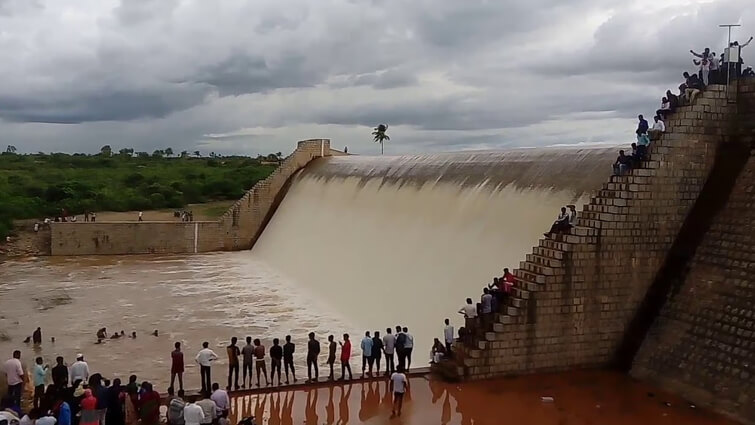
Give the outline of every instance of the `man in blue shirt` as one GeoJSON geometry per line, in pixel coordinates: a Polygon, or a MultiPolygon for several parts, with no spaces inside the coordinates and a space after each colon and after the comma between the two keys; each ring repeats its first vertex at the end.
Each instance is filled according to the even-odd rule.
{"type": "Polygon", "coordinates": [[[366,331],[364,337],[361,342],[361,347],[363,355],[362,358],[362,376],[364,377],[367,366],[369,363],[369,376],[372,376],[372,374],[374,359],[372,355],[373,341],[370,335],[370,331],[366,331]]]}
{"type": "Polygon", "coordinates": [[[44,395],[45,389],[45,383],[46,371],[48,367],[47,365],[43,365],[43,361],[42,357],[36,357],[35,364],[33,374],[34,394],[33,399],[33,404],[34,408],[38,408],[44,395]]]}

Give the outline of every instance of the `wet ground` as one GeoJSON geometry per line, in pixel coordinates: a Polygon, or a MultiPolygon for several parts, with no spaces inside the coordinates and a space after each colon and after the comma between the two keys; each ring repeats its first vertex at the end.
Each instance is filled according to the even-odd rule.
{"type": "Polygon", "coordinates": [[[656,390],[622,375],[600,371],[587,371],[570,373],[531,376],[458,384],[449,384],[423,377],[412,378],[401,417],[391,419],[391,395],[386,382],[356,383],[324,388],[239,397],[232,399],[234,420],[251,415],[262,419],[258,424],[284,425],[293,424],[443,424],[486,425],[491,424],[542,425],[689,425],[736,424],[730,421],[668,394],[656,390]],[[542,401],[543,396],[552,397],[554,401],[542,401]]]}

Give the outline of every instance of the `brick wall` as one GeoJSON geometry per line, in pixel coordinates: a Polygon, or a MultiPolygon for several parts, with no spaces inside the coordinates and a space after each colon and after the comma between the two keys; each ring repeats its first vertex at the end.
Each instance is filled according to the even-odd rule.
{"type": "MultiPolygon", "coordinates": [[[[646,380],[746,423],[755,424],[755,316],[755,280],[752,269],[755,258],[755,238],[752,227],[755,219],[755,151],[751,151],[743,172],[738,177],[725,207],[717,214],[687,268],[669,292],[665,304],[635,359],[631,375],[646,380]]],[[[755,108],[755,81],[750,79],[751,83],[741,86],[738,106],[745,117],[739,129],[741,142],[751,147],[755,134],[755,122],[751,119],[755,108]]]]}
{"type": "Polygon", "coordinates": [[[659,140],[652,143],[649,160],[626,176],[613,176],[579,214],[578,225],[570,235],[541,240],[516,271],[520,284],[503,313],[496,315],[493,329],[466,348],[460,346],[459,372],[469,378],[482,378],[505,374],[568,369],[578,367],[598,367],[610,364],[621,346],[625,332],[656,275],[704,184],[713,165],[718,147],[731,137],[731,122],[736,119],[736,106],[727,102],[723,86],[712,86],[698,98],[694,105],[682,107],[666,121],[667,133],[659,140]]]}
{"type": "Polygon", "coordinates": [[[256,184],[217,221],[207,222],[131,222],[51,223],[50,248],[51,255],[90,255],[172,253],[185,253],[249,249],[261,232],[283,196],[289,180],[295,173],[316,157],[330,156],[330,141],[326,139],[312,139],[299,142],[296,150],[282,162],[270,176],[256,184]]]}

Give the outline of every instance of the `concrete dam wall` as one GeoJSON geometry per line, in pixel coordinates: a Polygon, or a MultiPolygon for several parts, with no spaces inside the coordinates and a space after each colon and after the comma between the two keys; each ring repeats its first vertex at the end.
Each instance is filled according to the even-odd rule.
{"type": "Polygon", "coordinates": [[[416,337],[415,364],[426,365],[432,340],[442,331],[444,318],[449,317],[458,326],[464,322],[456,312],[468,296],[474,296],[506,266],[515,267],[520,256],[551,225],[562,205],[585,203],[610,173],[610,166],[616,155],[616,148],[595,149],[528,149],[503,152],[476,152],[396,157],[330,157],[316,160],[295,177],[283,201],[253,249],[254,254],[323,295],[332,309],[348,317],[362,319],[355,326],[372,331],[399,324],[407,326],[416,337]]]}

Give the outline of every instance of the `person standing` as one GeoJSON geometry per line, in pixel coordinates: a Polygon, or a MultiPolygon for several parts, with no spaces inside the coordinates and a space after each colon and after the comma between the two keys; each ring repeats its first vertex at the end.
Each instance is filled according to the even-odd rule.
{"type": "Polygon", "coordinates": [[[395,346],[395,350],[397,354],[398,360],[398,366],[405,368],[405,349],[406,337],[402,330],[401,326],[396,326],[396,330],[395,339],[396,339],[395,346]]]}
{"type": "Polygon", "coordinates": [[[142,393],[139,399],[138,408],[141,425],[160,425],[160,407],[161,395],[156,391],[154,391],[152,384],[149,382],[142,382],[142,393]]]}
{"type": "Polygon", "coordinates": [[[376,366],[376,376],[380,376],[381,361],[383,350],[383,343],[380,337],[380,331],[375,331],[374,333],[372,350],[372,354],[373,360],[376,366]]]}
{"type": "Polygon", "coordinates": [[[202,409],[204,417],[200,425],[209,425],[214,424],[216,418],[216,406],[215,402],[210,399],[207,394],[203,392],[204,393],[200,393],[200,399],[196,404],[202,409]]]}
{"type": "Polygon", "coordinates": [[[141,211],[139,211],[138,216],[138,221],[141,222],[143,221],[143,212],[141,211]]]}
{"type": "Polygon", "coordinates": [[[246,338],[246,345],[241,349],[243,361],[242,372],[242,381],[241,388],[246,388],[247,376],[248,374],[249,380],[249,388],[251,388],[253,383],[253,371],[254,347],[252,344],[252,339],[249,335],[246,338]]]}
{"type": "Polygon", "coordinates": [[[195,361],[200,365],[201,387],[201,392],[209,392],[211,388],[211,370],[212,362],[218,359],[218,356],[209,347],[209,342],[202,342],[202,348],[195,357],[195,361]]]}
{"type": "Polygon", "coordinates": [[[394,396],[392,411],[392,417],[400,416],[402,408],[404,395],[409,385],[408,380],[404,372],[404,368],[399,364],[397,371],[391,375],[391,386],[394,396]]]}
{"type": "Polygon", "coordinates": [[[210,398],[215,404],[215,413],[216,417],[220,417],[222,413],[227,412],[230,408],[230,399],[228,394],[226,390],[221,389],[218,383],[213,383],[212,388],[213,392],[210,398]]]}
{"type": "Polygon", "coordinates": [[[394,357],[395,345],[395,338],[392,334],[392,328],[386,328],[386,334],[383,338],[383,351],[385,355],[386,365],[385,376],[389,376],[395,372],[395,361],[394,357]]]}
{"type": "Polygon", "coordinates": [[[409,370],[411,366],[411,357],[413,349],[413,345],[414,341],[413,336],[408,332],[408,328],[404,326],[403,333],[405,337],[404,350],[404,355],[406,363],[404,370],[409,370]]]}
{"type": "Polygon", "coordinates": [[[97,399],[93,395],[92,389],[84,389],[84,397],[80,403],[81,409],[80,414],[79,425],[99,425],[99,416],[97,410],[97,399]]]}
{"type": "Polygon", "coordinates": [[[318,362],[318,358],[320,351],[320,343],[315,338],[315,333],[310,331],[309,336],[307,355],[308,378],[308,382],[317,382],[319,377],[318,362]],[[312,377],[312,369],[314,369],[314,380],[312,377]]]}
{"type": "Polygon", "coordinates": [[[367,368],[368,363],[369,365],[369,376],[372,376],[373,363],[372,352],[372,348],[373,342],[369,331],[365,331],[365,336],[362,340],[360,345],[362,352],[362,377],[365,378],[365,371],[367,368]]]}
{"type": "Polygon", "coordinates": [[[483,294],[481,298],[482,327],[484,332],[487,332],[492,325],[493,310],[492,307],[493,297],[489,290],[486,286],[483,290],[483,294]]]}
{"type": "Polygon", "coordinates": [[[200,406],[196,404],[196,396],[189,397],[189,401],[184,408],[183,413],[183,417],[185,425],[199,425],[203,423],[205,419],[204,415],[203,410],[200,406]]]}
{"type": "Polygon", "coordinates": [[[72,365],[70,369],[70,380],[69,382],[73,383],[80,380],[87,383],[89,376],[89,370],[87,362],[84,359],[84,355],[80,353],[76,356],[77,360],[72,365]]]}
{"type": "Polygon", "coordinates": [[[275,381],[274,377],[277,370],[278,381],[278,385],[281,386],[281,365],[283,357],[283,348],[279,344],[279,339],[274,337],[273,341],[273,345],[270,350],[271,364],[270,382],[274,385],[275,381]]]}
{"type": "Polygon", "coordinates": [[[238,381],[239,375],[239,360],[240,350],[237,345],[237,337],[232,337],[231,342],[229,346],[227,346],[227,353],[229,362],[228,377],[228,383],[227,388],[229,389],[233,388],[238,391],[239,385],[238,381]],[[235,380],[231,379],[235,373],[235,380]],[[231,386],[233,382],[234,386],[231,386]]]}
{"type": "Polygon", "coordinates": [[[66,388],[68,384],[69,374],[68,367],[64,363],[64,359],[61,355],[56,358],[56,366],[53,367],[51,372],[53,383],[58,389],[66,388]]]}
{"type": "Polygon", "coordinates": [[[184,356],[181,350],[181,343],[176,341],[174,345],[175,349],[171,353],[171,370],[170,387],[175,388],[174,384],[177,376],[179,385],[179,390],[183,390],[183,375],[185,367],[184,362],[184,356]]]}
{"type": "MultiPolygon", "coordinates": [[[[167,423],[170,425],[185,425],[186,423],[184,414],[187,404],[184,400],[184,390],[179,390],[176,397],[172,398],[168,403],[168,408],[166,416],[167,418],[167,423]]],[[[173,388],[169,388],[169,395],[171,391],[173,388]]]]}
{"type": "Polygon", "coordinates": [[[286,342],[283,347],[283,358],[284,366],[286,377],[286,384],[289,384],[289,368],[290,370],[295,384],[298,381],[295,375],[295,372],[293,360],[293,355],[295,351],[295,344],[291,342],[291,336],[287,334],[285,338],[286,342]]]}
{"type": "Polygon", "coordinates": [[[467,298],[466,303],[458,312],[464,315],[465,321],[465,337],[466,343],[471,343],[472,337],[476,332],[476,328],[477,308],[473,303],[471,298],[467,298]]]}
{"type": "Polygon", "coordinates": [[[33,382],[34,386],[33,403],[33,408],[39,408],[43,397],[45,392],[45,381],[46,373],[48,366],[43,364],[43,358],[38,356],[35,360],[35,364],[33,372],[33,382]]]}
{"type": "Polygon", "coordinates": [[[42,334],[41,327],[38,327],[33,333],[32,337],[32,341],[34,345],[41,345],[42,341],[42,334]]]}
{"type": "Polygon", "coordinates": [[[349,376],[349,380],[353,379],[350,365],[351,347],[351,343],[348,334],[343,334],[343,342],[340,343],[341,347],[341,376],[340,380],[345,380],[345,372],[348,368],[349,376]]]}
{"type": "Polygon", "coordinates": [[[330,381],[334,380],[334,365],[336,357],[337,344],[335,343],[333,335],[328,335],[328,354],[327,363],[329,367],[330,371],[328,378],[329,382],[330,381]]]}
{"type": "MultiPolygon", "coordinates": [[[[255,366],[257,377],[257,387],[261,386],[260,385],[260,377],[264,376],[266,382],[266,386],[270,385],[268,380],[265,359],[265,347],[261,343],[260,339],[255,339],[254,342],[255,349],[254,350],[255,362],[255,366]]],[[[251,378],[250,383],[251,385],[251,378]]]]}
{"type": "Polygon", "coordinates": [[[454,339],[454,326],[450,325],[450,321],[447,317],[445,320],[444,339],[446,351],[450,357],[451,351],[453,345],[454,339]]]}
{"type": "Polygon", "coordinates": [[[124,389],[121,385],[121,380],[118,378],[114,378],[112,387],[106,388],[105,392],[106,396],[106,412],[105,416],[106,418],[105,423],[108,425],[124,425],[124,415],[122,398],[124,389]]]}

